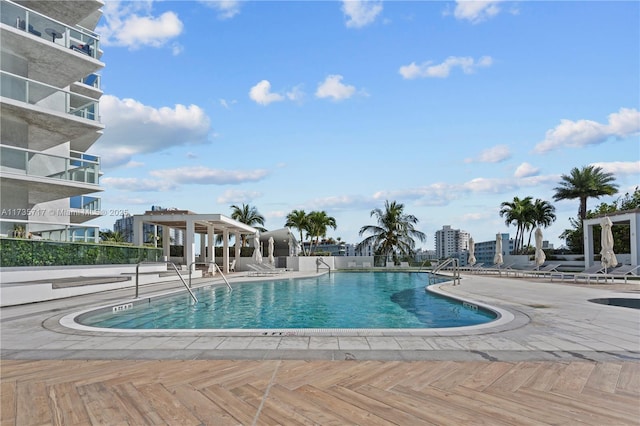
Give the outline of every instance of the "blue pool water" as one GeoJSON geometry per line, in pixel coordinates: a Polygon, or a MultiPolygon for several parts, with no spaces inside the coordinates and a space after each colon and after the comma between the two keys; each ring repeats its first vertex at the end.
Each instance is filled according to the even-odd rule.
{"type": "Polygon", "coordinates": [[[327,274],[319,277],[299,279],[283,279],[258,283],[236,284],[231,292],[225,287],[207,287],[194,290],[200,303],[194,303],[186,291],[167,297],[153,299],[149,302],[133,304],[115,312],[111,310],[84,314],[77,319],[81,324],[98,327],[128,329],[271,329],[294,328],[425,328],[453,327],[474,325],[493,321],[497,316],[490,311],[426,292],[425,287],[428,283],[427,274],[406,272],[345,272],[327,274]]]}

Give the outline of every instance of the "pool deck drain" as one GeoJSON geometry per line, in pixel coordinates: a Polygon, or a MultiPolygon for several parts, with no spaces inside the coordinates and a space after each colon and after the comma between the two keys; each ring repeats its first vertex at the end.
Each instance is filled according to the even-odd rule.
{"type": "Polygon", "coordinates": [[[302,333],[298,330],[233,330],[229,332],[215,330],[147,331],[106,331],[68,328],[59,321],[75,312],[124,300],[130,297],[130,291],[123,290],[0,309],[1,338],[1,359],[312,359],[504,361],[566,360],[619,361],[640,361],[640,310],[599,304],[587,301],[594,298],[623,297],[639,298],[640,284],[617,285],[616,290],[604,285],[588,287],[504,277],[465,275],[460,286],[444,284],[439,287],[441,292],[475,304],[489,305],[502,313],[501,320],[479,326],[442,329],[380,330],[346,329],[333,332],[320,329],[302,333]]]}

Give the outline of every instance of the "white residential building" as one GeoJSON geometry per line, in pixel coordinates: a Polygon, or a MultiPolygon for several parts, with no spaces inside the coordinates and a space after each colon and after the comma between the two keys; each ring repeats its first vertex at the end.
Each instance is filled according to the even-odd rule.
{"type": "Polygon", "coordinates": [[[0,0],[0,44],[1,48],[0,73],[0,156],[1,160],[0,177],[0,235],[12,237],[41,237],[46,239],[68,241],[98,241],[98,226],[86,226],[85,222],[100,215],[100,199],[92,195],[102,190],[99,185],[100,158],[85,153],[101,135],[104,127],[100,122],[98,106],[101,95],[99,70],[105,67],[100,58],[99,36],[93,32],[102,14],[103,0],[49,1],[16,1],[0,0]]]}
{"type": "Polygon", "coordinates": [[[457,229],[452,229],[450,225],[446,225],[440,230],[436,231],[435,237],[436,249],[436,255],[438,259],[448,258],[457,254],[468,248],[469,234],[468,232],[457,229]]]}

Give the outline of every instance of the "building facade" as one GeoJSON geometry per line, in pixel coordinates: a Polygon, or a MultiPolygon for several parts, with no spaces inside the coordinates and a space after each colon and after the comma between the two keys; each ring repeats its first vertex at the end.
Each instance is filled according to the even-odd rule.
{"type": "MultiPolygon", "coordinates": [[[[113,228],[114,232],[119,232],[123,237],[125,242],[134,243],[134,219],[132,215],[123,215],[121,218],[116,220],[113,228]]],[[[143,223],[143,238],[145,243],[151,243],[155,240],[157,244],[163,240],[163,228],[149,223],[143,223]]],[[[169,231],[170,245],[179,246],[184,246],[184,233],[181,229],[168,228],[169,231]]],[[[177,209],[170,209],[159,206],[152,206],[150,212],[163,212],[174,211],[177,209]]]]}
{"type": "MultiPolygon", "coordinates": [[[[496,239],[482,242],[476,242],[474,246],[474,255],[476,258],[476,263],[486,266],[490,266],[494,264],[494,259],[496,248],[496,239]]],[[[508,255],[514,251],[514,240],[510,238],[508,233],[501,233],[502,245],[502,251],[503,257],[508,255]]]]}
{"type": "Polygon", "coordinates": [[[98,106],[101,95],[99,70],[103,68],[98,35],[93,32],[102,14],[103,2],[98,0],[54,1],[16,1],[0,0],[0,88],[0,204],[1,208],[0,235],[21,238],[30,237],[64,241],[99,241],[98,227],[84,223],[100,215],[100,199],[94,195],[100,191],[100,158],[85,153],[100,137],[104,128],[100,121],[98,106]]]}
{"type": "Polygon", "coordinates": [[[446,225],[440,230],[436,231],[435,238],[436,255],[438,259],[443,259],[456,256],[464,250],[468,249],[469,233],[458,229],[452,229],[450,225],[446,225]]]}

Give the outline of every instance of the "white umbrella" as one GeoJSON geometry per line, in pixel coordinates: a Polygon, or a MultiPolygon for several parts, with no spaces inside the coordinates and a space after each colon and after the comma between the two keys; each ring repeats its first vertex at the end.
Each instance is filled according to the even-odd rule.
{"type": "Polygon", "coordinates": [[[535,263],[538,268],[543,265],[546,259],[546,255],[542,249],[543,241],[543,235],[541,229],[537,228],[535,232],[535,263]]]}
{"type": "Polygon", "coordinates": [[[474,238],[469,238],[468,259],[468,264],[473,266],[476,262],[475,253],[475,243],[473,239],[474,238]]]}
{"type": "Polygon", "coordinates": [[[500,233],[499,233],[497,234],[496,235],[496,246],[494,258],[494,264],[499,265],[503,264],[502,243],[502,237],[500,233]]]}
{"type": "Polygon", "coordinates": [[[268,241],[268,260],[270,264],[274,264],[274,262],[275,260],[273,255],[274,251],[274,238],[272,237],[270,237],[268,241]]]}
{"type": "Polygon", "coordinates": [[[256,232],[254,238],[254,245],[253,260],[257,263],[262,263],[263,260],[262,255],[260,248],[260,239],[259,232],[256,232]]]}
{"type": "Polygon", "coordinates": [[[601,222],[601,264],[605,269],[605,274],[608,268],[615,267],[618,263],[616,256],[613,250],[614,243],[612,231],[612,223],[609,217],[604,217],[601,222]]]}

